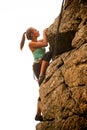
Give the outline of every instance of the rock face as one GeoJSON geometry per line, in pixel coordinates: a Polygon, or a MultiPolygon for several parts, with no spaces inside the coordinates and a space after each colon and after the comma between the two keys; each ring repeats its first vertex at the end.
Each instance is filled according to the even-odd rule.
{"type": "Polygon", "coordinates": [[[60,32],[58,35],[57,31],[57,27],[59,19],[59,17],[56,18],[54,22],[49,28],[47,34],[48,40],[50,45],[50,49],[53,53],[53,57],[51,62],[47,69],[45,78],[39,89],[41,99],[42,111],[44,121],[36,125],[36,130],[86,130],[87,128],[87,0],[66,0],[64,5],[63,7],[63,11],[61,23],[60,28],[60,32]],[[57,42],[56,39],[57,35],[59,40],[57,42]]]}

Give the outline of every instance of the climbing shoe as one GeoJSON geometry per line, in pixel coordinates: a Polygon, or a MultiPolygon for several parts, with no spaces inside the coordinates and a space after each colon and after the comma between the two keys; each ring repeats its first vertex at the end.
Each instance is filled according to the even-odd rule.
{"type": "Polygon", "coordinates": [[[43,121],[43,117],[40,115],[36,115],[35,118],[36,121],[43,121]]]}
{"type": "Polygon", "coordinates": [[[40,86],[43,81],[45,77],[45,75],[41,75],[43,76],[40,76],[38,82],[40,86]]]}

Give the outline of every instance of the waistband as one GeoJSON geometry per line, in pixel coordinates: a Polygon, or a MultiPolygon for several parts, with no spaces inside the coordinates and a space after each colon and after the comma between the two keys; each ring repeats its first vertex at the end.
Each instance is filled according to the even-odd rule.
{"type": "Polygon", "coordinates": [[[40,58],[36,60],[35,59],[34,63],[38,63],[42,61],[42,58],[40,58]]]}

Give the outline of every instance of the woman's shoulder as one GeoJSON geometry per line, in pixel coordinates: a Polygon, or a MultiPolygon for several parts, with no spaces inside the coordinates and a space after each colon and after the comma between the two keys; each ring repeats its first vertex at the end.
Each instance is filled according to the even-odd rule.
{"type": "Polygon", "coordinates": [[[28,46],[31,51],[33,52],[37,49],[36,48],[32,46],[32,42],[33,41],[29,42],[28,46]]]}

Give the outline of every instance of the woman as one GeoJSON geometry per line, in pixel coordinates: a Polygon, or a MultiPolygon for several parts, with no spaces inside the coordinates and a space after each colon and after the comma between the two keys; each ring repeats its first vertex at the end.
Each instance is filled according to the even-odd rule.
{"type": "MultiPolygon", "coordinates": [[[[29,45],[28,43],[29,49],[30,49],[32,53],[34,58],[33,69],[35,75],[38,81],[39,85],[41,85],[41,84],[44,79],[46,70],[49,64],[49,62],[52,56],[52,53],[50,51],[45,53],[45,47],[49,45],[48,44],[46,34],[47,29],[44,29],[43,32],[43,39],[39,40],[38,39],[38,38],[40,35],[38,30],[32,27],[31,27],[27,29],[26,32],[25,31],[22,37],[22,39],[20,45],[20,49],[22,50],[24,45],[25,39],[25,34],[28,40],[30,40],[29,45]]],[[[39,120],[42,121],[43,119],[41,115],[40,102],[40,100],[42,99],[38,98],[37,110],[37,114],[36,115],[35,120],[39,120]]]]}

